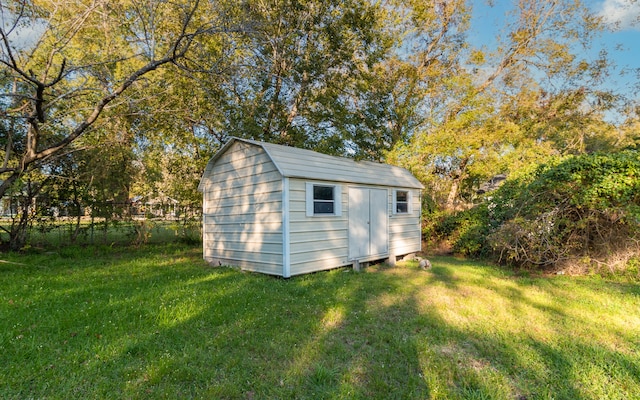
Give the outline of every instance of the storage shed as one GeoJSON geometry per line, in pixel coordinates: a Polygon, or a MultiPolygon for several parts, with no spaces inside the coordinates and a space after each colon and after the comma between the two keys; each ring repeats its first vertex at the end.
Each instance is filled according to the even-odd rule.
{"type": "Polygon", "coordinates": [[[420,211],[420,196],[423,185],[405,169],[389,165],[331,156],[307,150],[232,137],[207,164],[198,189],[203,193],[203,258],[214,265],[232,265],[247,270],[286,277],[381,259],[395,261],[395,257],[419,251],[421,246],[420,211]]]}

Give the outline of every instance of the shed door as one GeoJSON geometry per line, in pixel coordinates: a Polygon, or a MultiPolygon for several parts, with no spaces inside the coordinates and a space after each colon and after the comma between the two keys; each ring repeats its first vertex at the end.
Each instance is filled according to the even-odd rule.
{"type": "Polygon", "coordinates": [[[383,256],[388,254],[388,195],[387,190],[383,189],[357,188],[349,188],[349,256],[350,260],[360,259],[372,256],[383,256]]]}

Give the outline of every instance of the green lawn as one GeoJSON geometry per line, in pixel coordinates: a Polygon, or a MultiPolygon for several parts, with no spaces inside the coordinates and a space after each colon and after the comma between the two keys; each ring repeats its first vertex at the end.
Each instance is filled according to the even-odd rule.
{"type": "Polygon", "coordinates": [[[451,258],[433,258],[433,269],[424,272],[411,263],[395,267],[377,266],[358,273],[343,269],[292,278],[287,280],[228,269],[207,267],[200,259],[200,249],[177,244],[136,248],[63,249],[53,254],[27,255],[4,254],[0,266],[0,399],[52,398],[69,399],[105,398],[372,399],[631,399],[640,397],[640,286],[637,282],[609,281],[596,277],[519,277],[497,268],[451,258]]]}

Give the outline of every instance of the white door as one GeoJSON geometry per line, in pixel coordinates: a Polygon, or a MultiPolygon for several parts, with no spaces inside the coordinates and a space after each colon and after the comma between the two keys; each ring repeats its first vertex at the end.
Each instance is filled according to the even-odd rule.
{"type": "Polygon", "coordinates": [[[388,192],[384,189],[358,188],[349,188],[349,256],[350,260],[362,259],[375,256],[386,256],[388,253],[388,192]]]}

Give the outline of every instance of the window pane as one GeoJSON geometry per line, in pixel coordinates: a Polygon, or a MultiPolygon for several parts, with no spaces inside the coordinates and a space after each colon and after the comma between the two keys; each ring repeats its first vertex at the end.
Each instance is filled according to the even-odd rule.
{"type": "Polygon", "coordinates": [[[334,200],[334,196],[333,195],[334,191],[332,186],[320,186],[314,185],[313,190],[313,196],[314,200],[334,200]]]}
{"type": "Polygon", "coordinates": [[[314,201],[314,214],[333,214],[334,212],[334,206],[333,202],[314,201]]]}
{"type": "Polygon", "coordinates": [[[398,213],[408,213],[408,197],[409,199],[408,191],[396,191],[395,194],[396,209],[395,212],[398,213]]]}

